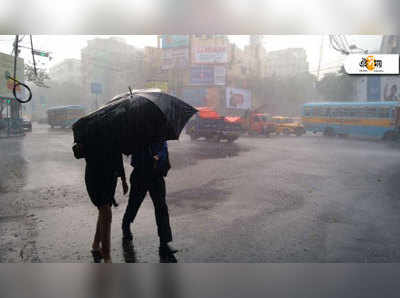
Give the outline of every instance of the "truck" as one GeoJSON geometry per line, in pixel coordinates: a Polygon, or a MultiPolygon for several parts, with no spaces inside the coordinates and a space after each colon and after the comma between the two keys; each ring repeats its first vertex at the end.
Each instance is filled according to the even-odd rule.
{"type": "Polygon", "coordinates": [[[225,140],[229,142],[233,142],[238,139],[242,131],[240,122],[239,121],[239,117],[224,117],[220,115],[214,110],[210,108],[204,107],[199,107],[201,108],[196,108],[199,112],[195,115],[191,119],[186,126],[186,133],[190,136],[191,140],[196,140],[202,138],[204,138],[209,141],[216,141],[225,140]]]}
{"type": "Polygon", "coordinates": [[[269,137],[271,133],[275,133],[276,125],[273,123],[270,115],[266,113],[260,113],[257,111],[263,107],[263,105],[257,109],[253,110],[247,110],[242,117],[241,122],[242,130],[250,135],[262,135],[266,137],[269,137]]]}

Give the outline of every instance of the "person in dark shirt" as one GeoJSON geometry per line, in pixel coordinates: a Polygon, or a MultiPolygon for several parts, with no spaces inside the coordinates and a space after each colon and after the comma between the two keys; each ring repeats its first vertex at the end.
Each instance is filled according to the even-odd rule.
{"type": "Polygon", "coordinates": [[[166,142],[158,142],[147,146],[143,146],[137,149],[132,155],[131,164],[134,169],[130,178],[131,188],[129,196],[129,201],[122,221],[123,243],[124,252],[133,254],[133,237],[130,229],[130,225],[134,220],[147,192],[149,192],[154,205],[156,221],[160,243],[159,252],[160,258],[171,258],[176,261],[172,255],[178,251],[169,245],[172,240],[172,234],[170,225],[168,209],[166,201],[166,190],[164,177],[166,177],[170,167],[168,148],[166,142]]]}
{"type": "Polygon", "coordinates": [[[95,262],[99,263],[103,258],[105,263],[111,263],[110,246],[110,241],[112,214],[111,205],[117,206],[114,198],[118,177],[122,179],[123,192],[125,195],[128,191],[128,186],[126,181],[123,163],[122,154],[113,149],[108,151],[99,149],[99,151],[86,157],[85,181],[89,197],[94,205],[99,209],[95,236],[92,245],[92,254],[95,262]]]}

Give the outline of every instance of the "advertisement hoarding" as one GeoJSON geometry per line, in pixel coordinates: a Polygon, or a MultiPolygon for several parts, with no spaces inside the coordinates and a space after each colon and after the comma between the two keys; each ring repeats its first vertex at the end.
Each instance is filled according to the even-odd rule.
{"type": "Polygon", "coordinates": [[[171,49],[167,49],[163,50],[162,59],[162,70],[166,70],[174,68],[185,68],[189,63],[189,52],[188,48],[169,48],[171,49]]]}
{"type": "Polygon", "coordinates": [[[222,86],[225,85],[225,80],[226,74],[225,67],[223,66],[196,66],[191,68],[190,77],[190,84],[193,85],[218,85],[222,86]]]}
{"type": "Polygon", "coordinates": [[[381,89],[380,87],[381,95],[381,100],[386,101],[399,101],[400,99],[400,77],[398,76],[392,75],[394,76],[380,76],[381,80],[381,89]]]}
{"type": "Polygon", "coordinates": [[[147,81],[145,87],[148,89],[154,89],[152,88],[160,89],[164,92],[168,92],[168,82],[164,81],[147,81]]]}
{"type": "Polygon", "coordinates": [[[220,94],[220,89],[217,87],[211,87],[207,88],[201,87],[186,87],[182,89],[183,93],[182,97],[184,101],[190,104],[195,107],[209,107],[215,109],[219,107],[221,97],[220,94]]]}
{"type": "Polygon", "coordinates": [[[222,45],[218,46],[196,46],[192,48],[192,63],[195,64],[223,64],[228,62],[228,58],[227,47],[228,46],[222,45]]]}
{"type": "Polygon", "coordinates": [[[250,109],[251,107],[251,93],[249,90],[245,89],[232,88],[228,87],[227,89],[226,87],[226,104],[227,108],[238,109],[250,109]]]}
{"type": "MultiPolygon", "coordinates": [[[[0,52],[0,97],[14,98],[13,91],[14,81],[8,78],[8,76],[13,76],[14,72],[14,56],[8,55],[0,52]]],[[[22,58],[18,58],[17,63],[17,68],[16,79],[24,83],[24,61],[22,58]]],[[[17,86],[16,90],[17,92],[17,96],[23,96],[25,88],[20,87],[22,86],[17,86]]]]}
{"type": "Polygon", "coordinates": [[[187,35],[163,35],[161,36],[162,42],[162,48],[165,49],[175,48],[184,47],[188,47],[189,45],[189,36],[187,35]]]}
{"type": "Polygon", "coordinates": [[[196,67],[192,67],[190,73],[190,83],[193,85],[213,85],[214,83],[214,67],[210,66],[198,66],[196,67]]]}
{"type": "Polygon", "coordinates": [[[225,66],[214,66],[214,83],[215,85],[219,85],[224,86],[226,83],[226,71],[225,66]]]}

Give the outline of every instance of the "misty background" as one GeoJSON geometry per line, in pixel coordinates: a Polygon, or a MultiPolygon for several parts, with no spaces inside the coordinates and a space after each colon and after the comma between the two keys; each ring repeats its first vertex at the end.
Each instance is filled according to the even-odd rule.
{"type": "MultiPolygon", "coordinates": [[[[185,100],[195,106],[211,106],[223,114],[241,116],[247,107],[274,114],[298,116],[303,103],[313,101],[336,101],[367,100],[360,90],[360,77],[350,77],[343,72],[343,61],[346,55],[333,47],[329,35],[216,35],[200,34],[191,35],[33,35],[34,48],[48,53],[49,57],[34,56],[39,70],[39,80],[33,74],[29,35],[22,36],[19,56],[25,59],[25,79],[32,88],[33,96],[32,102],[24,106],[23,113],[34,120],[39,120],[46,117],[45,111],[51,107],[63,105],[84,105],[90,112],[116,95],[128,91],[128,86],[137,89],[153,87],[160,88],[185,100]],[[233,90],[245,96],[245,105],[236,107],[230,106],[228,102],[229,93],[233,90]],[[208,58],[201,61],[194,61],[198,49],[208,48],[211,59],[213,55],[224,55],[221,61],[213,61],[208,58]],[[101,86],[101,92],[96,94],[91,88],[93,82],[101,86]],[[222,49],[220,53],[211,51],[222,49]],[[220,75],[217,82],[217,70],[220,75]]],[[[340,35],[336,37],[347,50],[350,45],[369,53],[381,52],[383,37],[379,35],[340,35]]],[[[15,35],[0,35],[0,53],[12,54],[15,35]]]]}

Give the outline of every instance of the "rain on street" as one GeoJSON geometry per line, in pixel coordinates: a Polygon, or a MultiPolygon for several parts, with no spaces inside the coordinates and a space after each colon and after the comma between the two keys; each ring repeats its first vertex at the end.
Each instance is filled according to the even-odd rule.
{"type": "MultiPolygon", "coordinates": [[[[243,136],[233,143],[197,141],[193,142],[183,133],[179,141],[169,141],[172,168],[166,179],[167,195],[175,246],[181,250],[177,253],[178,262],[400,262],[400,218],[399,183],[400,147],[397,143],[354,139],[331,138],[309,134],[299,137],[292,136],[252,137],[243,136]]],[[[75,160],[71,149],[73,138],[71,129],[52,129],[48,126],[34,123],[33,131],[22,138],[0,139],[0,168],[5,169],[0,176],[0,262],[91,262],[90,249],[97,212],[89,200],[84,182],[84,160],[75,160]]],[[[157,234],[152,203],[147,196],[133,225],[135,250],[138,262],[158,263],[157,234]]],[[[121,244],[121,221],[128,197],[122,195],[122,188],[119,181],[116,198],[120,206],[113,209],[112,236],[112,254],[114,262],[124,262],[121,244]]],[[[125,157],[125,171],[130,174],[129,158],[125,157]]]]}

